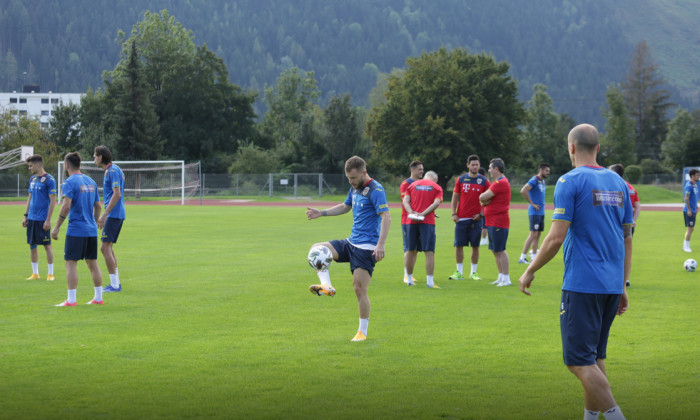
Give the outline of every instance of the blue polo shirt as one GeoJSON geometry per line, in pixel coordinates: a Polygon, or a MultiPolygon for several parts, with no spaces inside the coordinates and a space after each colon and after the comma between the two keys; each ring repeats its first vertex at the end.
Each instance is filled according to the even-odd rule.
{"type": "Polygon", "coordinates": [[[107,216],[108,218],[125,219],[124,192],[125,178],[122,170],[115,163],[110,163],[105,170],[103,188],[105,209],[110,203],[113,195],[114,189],[118,187],[120,189],[121,195],[118,201],[107,216]]]}
{"type": "Polygon", "coordinates": [[[528,215],[545,215],[545,195],[546,189],[545,180],[540,178],[536,175],[530,179],[527,183],[531,188],[529,192],[529,196],[533,203],[540,206],[540,210],[538,211],[531,205],[528,206],[528,215]]]}
{"type": "Polygon", "coordinates": [[[625,253],[623,225],[633,223],[629,190],[624,180],[615,173],[602,167],[581,166],[571,171],[560,178],[555,188],[553,220],[569,221],[570,225],[564,243],[564,273],[563,290],[584,293],[611,294],[621,294],[623,290],[625,253]]]}
{"type": "Polygon", "coordinates": [[[30,178],[29,183],[28,193],[31,193],[29,211],[27,217],[28,220],[39,221],[45,221],[48,216],[48,211],[50,204],[50,195],[57,195],[57,188],[55,178],[47,173],[40,175],[34,175],[30,178]]]}
{"type": "Polygon", "coordinates": [[[380,213],[389,211],[386,195],[382,186],[376,180],[371,180],[358,190],[351,187],[344,203],[349,206],[352,206],[353,218],[353,224],[350,237],[347,240],[352,244],[367,249],[374,249],[378,242],[380,234],[381,222],[381,218],[380,213]]]}
{"type": "Polygon", "coordinates": [[[94,217],[94,203],[99,202],[99,196],[97,184],[89,176],[79,173],[68,177],[63,185],[62,191],[64,196],[72,199],[69,215],[68,226],[66,236],[83,237],[97,237],[98,233],[97,224],[94,217]]]}
{"type": "MultiPolygon", "coordinates": [[[[692,181],[686,181],[684,188],[684,204],[686,198],[690,199],[689,200],[690,208],[692,213],[697,213],[697,205],[698,185],[695,183],[690,182],[692,181]]],[[[685,203],[682,211],[687,212],[688,209],[685,203]]]]}

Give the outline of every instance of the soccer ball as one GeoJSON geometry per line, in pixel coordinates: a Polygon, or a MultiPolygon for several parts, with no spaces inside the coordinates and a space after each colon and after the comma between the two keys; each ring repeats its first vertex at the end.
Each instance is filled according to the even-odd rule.
{"type": "Polygon", "coordinates": [[[333,260],[332,251],[327,247],[322,245],[318,245],[311,248],[308,255],[308,259],[309,265],[313,268],[317,270],[324,270],[328,269],[333,260]]]}
{"type": "Polygon", "coordinates": [[[687,259],[684,263],[684,267],[686,271],[691,272],[695,272],[697,268],[697,261],[693,259],[687,259]]]}

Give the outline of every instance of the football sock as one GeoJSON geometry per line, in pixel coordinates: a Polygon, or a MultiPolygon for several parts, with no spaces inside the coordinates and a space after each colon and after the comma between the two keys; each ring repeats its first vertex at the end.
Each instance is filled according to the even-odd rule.
{"type": "Polygon", "coordinates": [[[404,276],[408,276],[408,273],[406,267],[404,267],[404,276]]]}
{"type": "Polygon", "coordinates": [[[38,262],[33,262],[31,263],[32,267],[32,270],[33,274],[39,275],[39,267],[38,262]]]}
{"type": "Polygon", "coordinates": [[[527,255],[524,253],[522,254],[521,255],[520,259],[527,259],[527,255]]]}
{"type": "Polygon", "coordinates": [[[366,336],[367,336],[367,334],[369,319],[364,319],[360,318],[359,321],[359,331],[366,336]]]}
{"type": "Polygon", "coordinates": [[[433,287],[434,285],[433,275],[427,275],[426,278],[427,286],[429,287],[433,287]]]}
{"type": "Polygon", "coordinates": [[[478,264],[476,264],[472,263],[471,266],[471,273],[469,274],[473,274],[476,273],[478,264]]]}
{"type": "Polygon", "coordinates": [[[408,283],[406,284],[411,285],[413,284],[413,276],[412,274],[408,274],[407,277],[408,283]]]}
{"type": "Polygon", "coordinates": [[[510,283],[510,278],[509,274],[503,274],[502,279],[502,281],[506,283],[510,283]]]}
{"type": "Polygon", "coordinates": [[[456,270],[461,274],[463,274],[463,263],[457,263],[456,266],[456,270]]]}
{"type": "Polygon", "coordinates": [[[598,420],[600,411],[594,411],[586,409],[584,409],[584,416],[583,420],[598,420]]]}
{"type": "Polygon", "coordinates": [[[684,240],[684,244],[683,245],[684,247],[688,247],[690,246],[690,242],[686,240],[684,240]]]}
{"type": "Polygon", "coordinates": [[[322,270],[317,272],[317,274],[320,280],[322,285],[326,285],[330,287],[332,287],[331,281],[330,278],[329,270],[325,269],[327,270],[322,270]]]}
{"type": "Polygon", "coordinates": [[[103,300],[103,291],[102,286],[98,287],[94,287],[94,300],[98,302],[103,300]]]}
{"type": "Polygon", "coordinates": [[[616,406],[608,410],[603,413],[605,419],[608,420],[625,420],[625,418],[619,406],[616,406]]]}
{"type": "Polygon", "coordinates": [[[119,286],[119,281],[117,275],[118,274],[109,274],[110,281],[110,285],[114,288],[118,288],[119,286]]]}
{"type": "Polygon", "coordinates": [[[76,303],[76,295],[77,289],[68,289],[68,294],[67,301],[70,303],[76,303]]]}
{"type": "Polygon", "coordinates": [[[116,283],[116,287],[119,287],[120,283],[118,268],[115,268],[116,283]]]}
{"type": "Polygon", "coordinates": [[[49,275],[53,275],[54,273],[54,264],[48,264],[48,273],[49,275]]]}

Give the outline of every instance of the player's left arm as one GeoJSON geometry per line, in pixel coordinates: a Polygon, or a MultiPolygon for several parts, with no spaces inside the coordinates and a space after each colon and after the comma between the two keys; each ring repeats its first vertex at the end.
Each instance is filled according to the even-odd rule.
{"type": "Polygon", "coordinates": [[[57,203],[57,201],[56,194],[51,194],[49,195],[50,201],[48,211],[47,219],[45,221],[43,227],[45,231],[49,231],[51,228],[51,221],[53,212],[57,203]]]}
{"type": "Polygon", "coordinates": [[[405,210],[410,214],[415,213],[411,206],[411,197],[408,192],[406,192],[402,201],[402,205],[405,210]]]}
{"type": "Polygon", "coordinates": [[[69,213],[72,202],[72,199],[64,195],[61,208],[59,212],[58,218],[51,235],[54,240],[58,240],[58,235],[61,226],[65,220],[69,213]]]}
{"type": "Polygon", "coordinates": [[[480,202],[482,206],[487,206],[495,195],[495,194],[492,189],[488,189],[488,190],[481,194],[479,197],[480,202]]]}
{"type": "Polygon", "coordinates": [[[389,231],[391,222],[390,212],[388,211],[382,211],[379,215],[381,218],[380,230],[380,234],[378,242],[376,247],[373,253],[377,262],[381,261],[385,255],[385,243],[388,236],[389,231]]]}
{"type": "Polygon", "coordinates": [[[629,301],[626,289],[626,279],[629,279],[631,269],[632,251],[633,247],[632,238],[632,224],[627,224],[623,226],[625,251],[624,268],[623,291],[617,313],[618,315],[622,315],[627,310],[629,305],[629,301]]]}
{"type": "Polygon", "coordinates": [[[633,219],[636,225],[636,222],[640,214],[641,210],[641,205],[639,201],[637,201],[639,200],[635,201],[633,211],[633,219]]]}
{"type": "Polygon", "coordinates": [[[433,203],[430,206],[420,213],[421,215],[425,216],[429,214],[437,209],[437,207],[441,204],[442,200],[441,198],[435,198],[433,203]]]}

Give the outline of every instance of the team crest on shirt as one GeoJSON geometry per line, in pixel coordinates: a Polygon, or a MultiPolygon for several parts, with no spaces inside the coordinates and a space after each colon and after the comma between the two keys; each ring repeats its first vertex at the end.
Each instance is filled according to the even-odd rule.
{"type": "Polygon", "coordinates": [[[44,177],[43,175],[40,180],[41,183],[44,183],[46,179],[45,175],[44,177]]]}
{"type": "Polygon", "coordinates": [[[478,178],[480,179],[477,179],[477,184],[482,184],[482,179],[478,178]]]}
{"type": "Polygon", "coordinates": [[[369,192],[370,188],[369,187],[365,187],[362,193],[362,196],[366,196],[369,192]]]}

